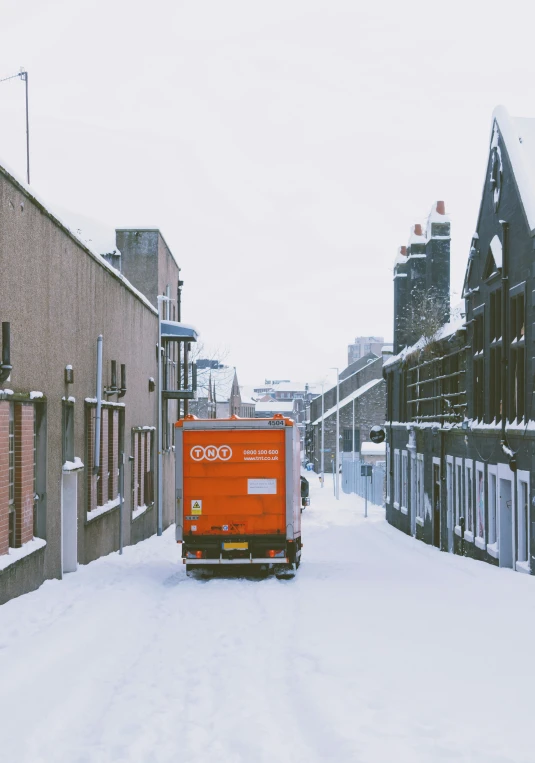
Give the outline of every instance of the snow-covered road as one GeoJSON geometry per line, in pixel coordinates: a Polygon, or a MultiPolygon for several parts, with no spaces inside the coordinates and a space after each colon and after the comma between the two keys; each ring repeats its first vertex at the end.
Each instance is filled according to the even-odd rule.
{"type": "Polygon", "coordinates": [[[344,495],[336,505],[330,485],[321,491],[312,475],[311,506],[303,515],[303,563],[295,580],[188,579],[179,563],[173,530],[84,567],[0,608],[0,677],[1,759],[13,763],[277,763],[426,763],[456,761],[471,763],[533,763],[532,637],[535,632],[535,580],[439,552],[397,532],[385,523],[383,512],[374,508],[365,521],[361,499],[344,495]]]}

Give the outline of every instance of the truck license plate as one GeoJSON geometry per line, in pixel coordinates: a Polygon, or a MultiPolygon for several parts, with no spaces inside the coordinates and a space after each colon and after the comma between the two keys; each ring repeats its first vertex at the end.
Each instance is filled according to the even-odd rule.
{"type": "Polygon", "coordinates": [[[223,550],[248,550],[248,542],[223,542],[223,550]]]}

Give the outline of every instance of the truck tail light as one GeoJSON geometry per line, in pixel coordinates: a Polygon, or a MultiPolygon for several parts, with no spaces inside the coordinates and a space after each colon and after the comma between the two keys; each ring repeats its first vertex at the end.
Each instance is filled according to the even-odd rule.
{"type": "Polygon", "coordinates": [[[195,558],[199,559],[204,557],[204,553],[202,550],[194,551],[189,551],[189,549],[186,553],[186,558],[195,558]]]}
{"type": "Polygon", "coordinates": [[[267,551],[267,556],[271,558],[281,558],[285,557],[286,554],[284,549],[278,550],[277,550],[272,549],[267,551]]]}

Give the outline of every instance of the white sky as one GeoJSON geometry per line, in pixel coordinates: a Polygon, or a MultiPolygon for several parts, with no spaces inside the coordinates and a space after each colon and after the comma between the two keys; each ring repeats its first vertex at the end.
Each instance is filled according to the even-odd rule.
{"type": "MultiPolygon", "coordinates": [[[[321,379],[332,366],[346,366],[347,345],[355,335],[377,334],[392,338],[392,266],[396,248],[407,240],[411,224],[423,221],[435,199],[444,199],[452,221],[452,289],[460,295],[464,267],[480,199],[493,107],[502,102],[514,116],[535,116],[534,65],[532,34],[535,11],[529,2],[422,2],[370,3],[357,0],[155,0],[149,3],[135,0],[0,0],[0,77],[28,68],[30,89],[32,185],[45,199],[115,226],[159,226],[180,263],[185,282],[183,319],[196,324],[208,346],[227,346],[241,384],[273,378],[321,379]]],[[[24,85],[18,80],[0,84],[0,161],[25,174],[24,85]]]]}

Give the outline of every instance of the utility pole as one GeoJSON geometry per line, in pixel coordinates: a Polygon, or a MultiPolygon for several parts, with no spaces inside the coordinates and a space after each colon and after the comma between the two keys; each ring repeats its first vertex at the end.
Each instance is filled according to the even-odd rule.
{"type": "Polygon", "coordinates": [[[28,72],[21,68],[20,73],[0,79],[0,82],[4,82],[12,79],[19,78],[25,82],[25,94],[26,116],[26,148],[27,170],[27,184],[30,185],[30,163],[29,140],[29,108],[28,85],[28,72]]]}

